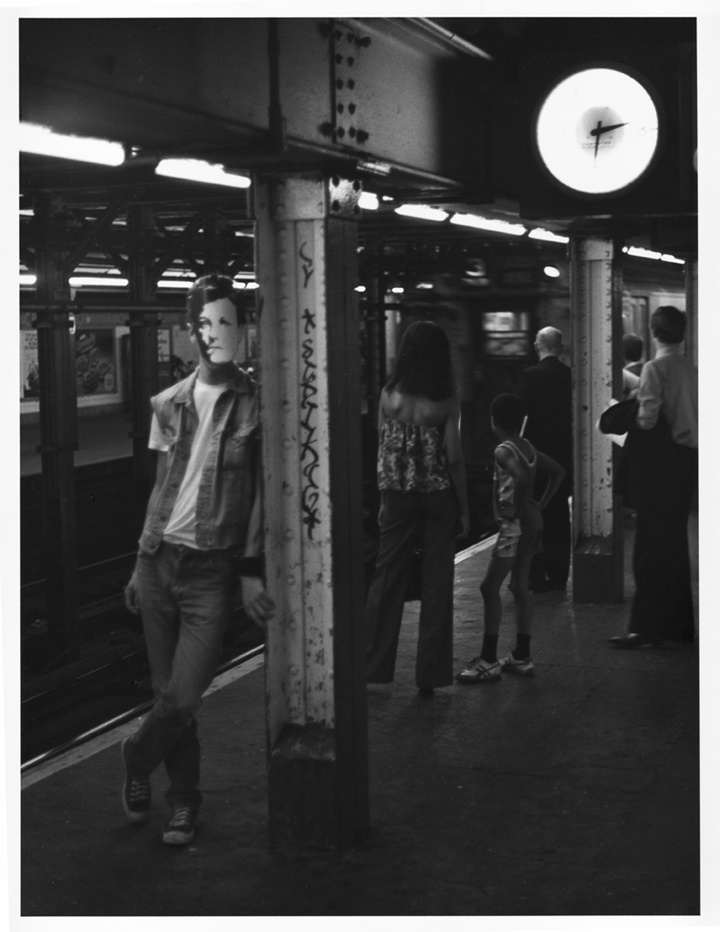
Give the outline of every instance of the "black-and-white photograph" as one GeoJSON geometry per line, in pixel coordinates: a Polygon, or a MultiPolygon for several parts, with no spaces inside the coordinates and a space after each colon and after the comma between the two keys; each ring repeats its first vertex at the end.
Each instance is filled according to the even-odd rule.
{"type": "MultiPolygon", "coordinates": [[[[19,390],[20,418],[8,415],[10,487],[20,483],[4,522],[15,545],[3,568],[9,928],[44,929],[85,917],[155,929],[206,916],[228,928],[298,917],[327,922],[460,920],[486,930],[720,925],[716,795],[718,720],[708,695],[719,647],[715,614],[700,597],[711,589],[715,489],[697,480],[716,460],[709,420],[699,446],[699,375],[712,374],[712,263],[711,203],[699,210],[699,141],[718,76],[704,70],[719,17],[701,4],[608,4],[606,9],[465,3],[455,16],[335,15],[248,2],[115,8],[51,5],[0,11],[17,65],[8,174],[20,221],[5,258],[19,261],[20,348],[6,390],[19,390]]],[[[708,176],[716,155],[700,156],[708,176]]]]}

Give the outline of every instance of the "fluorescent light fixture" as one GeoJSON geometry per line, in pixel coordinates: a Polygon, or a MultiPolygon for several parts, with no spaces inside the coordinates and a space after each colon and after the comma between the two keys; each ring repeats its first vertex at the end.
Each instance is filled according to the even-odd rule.
{"type": "Polygon", "coordinates": [[[400,286],[395,286],[390,289],[390,291],[394,294],[403,294],[405,290],[404,287],[400,286]]]}
{"type": "Polygon", "coordinates": [[[373,174],[384,176],[388,176],[391,171],[391,166],[387,163],[368,160],[358,162],[358,170],[373,174]]]}
{"type": "Polygon", "coordinates": [[[559,278],[561,273],[557,266],[551,265],[546,265],[543,269],[544,275],[549,278],[559,278]]]}
{"type": "Polygon", "coordinates": [[[359,285],[354,288],[355,292],[361,293],[361,294],[366,292],[366,286],[362,285],[359,285]]]}
{"type": "Polygon", "coordinates": [[[19,283],[21,287],[31,287],[35,286],[37,279],[35,275],[27,273],[25,274],[21,273],[19,277],[19,283]]]}
{"type": "Polygon", "coordinates": [[[623,247],[623,251],[631,256],[659,260],[662,254],[659,252],[650,250],[640,247],[634,247],[623,247]]]}
{"type": "Polygon", "coordinates": [[[168,279],[162,279],[157,282],[157,288],[184,290],[188,290],[192,285],[194,280],[168,279]]]}
{"type": "Polygon", "coordinates": [[[471,214],[459,214],[455,213],[450,220],[451,223],[504,234],[516,236],[520,236],[525,234],[526,228],[520,224],[510,223],[506,221],[491,218],[487,218],[471,214]]]}
{"type": "Polygon", "coordinates": [[[541,228],[533,228],[528,233],[528,238],[551,242],[567,244],[569,241],[569,237],[557,234],[551,231],[541,228]]]}
{"type": "Polygon", "coordinates": [[[247,176],[227,173],[222,165],[214,165],[202,160],[190,159],[167,158],[160,160],[155,170],[156,174],[168,177],[179,179],[239,188],[248,188],[252,184],[247,176]]]}
{"type": "Polygon", "coordinates": [[[379,207],[379,201],[377,195],[370,192],[361,192],[358,203],[361,209],[372,210],[377,210],[379,207]]]}
{"type": "Polygon", "coordinates": [[[395,213],[400,215],[417,219],[435,221],[445,221],[449,215],[446,211],[423,205],[406,204],[395,209],[395,213]]]}
{"type": "Polygon", "coordinates": [[[679,264],[685,264],[685,260],[679,259],[669,254],[663,254],[657,251],[650,250],[639,247],[625,246],[621,250],[629,255],[637,257],[664,261],[679,264]]]}
{"type": "Polygon", "coordinates": [[[434,286],[433,283],[427,282],[419,282],[415,285],[417,290],[433,290],[434,286]]]}
{"type": "Polygon", "coordinates": [[[250,290],[254,290],[260,287],[258,283],[255,281],[248,281],[245,286],[245,288],[250,290]]]}
{"type": "Polygon", "coordinates": [[[100,139],[56,134],[49,128],[33,124],[21,123],[19,131],[19,147],[21,151],[43,155],[111,166],[121,165],[125,160],[125,150],[121,143],[100,139]]]}
{"type": "MultiPolygon", "coordinates": [[[[196,278],[180,277],[169,277],[158,280],[157,284],[158,288],[185,290],[189,289],[195,282],[196,278]]],[[[239,290],[257,287],[256,283],[252,281],[247,281],[240,280],[236,277],[234,280],[234,287],[239,290]]]]}
{"type": "Polygon", "coordinates": [[[81,276],[74,276],[69,278],[68,282],[70,286],[74,288],[89,287],[106,287],[123,288],[128,286],[128,279],[121,277],[81,276]]]}

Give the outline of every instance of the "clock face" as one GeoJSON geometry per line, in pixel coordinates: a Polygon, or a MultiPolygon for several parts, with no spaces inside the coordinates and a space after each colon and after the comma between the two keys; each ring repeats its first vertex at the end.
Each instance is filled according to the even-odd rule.
{"type": "Polygon", "coordinates": [[[608,67],[593,67],[576,72],[562,79],[545,97],[539,109],[535,124],[535,142],[542,162],[555,179],[573,191],[589,195],[604,195],[621,191],[641,177],[651,164],[658,147],[659,120],[657,108],[648,91],[638,80],[622,71],[608,67]]]}

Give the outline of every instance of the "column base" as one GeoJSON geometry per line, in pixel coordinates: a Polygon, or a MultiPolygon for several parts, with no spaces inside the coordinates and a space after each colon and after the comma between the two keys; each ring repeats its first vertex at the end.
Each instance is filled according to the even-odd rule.
{"type": "Polygon", "coordinates": [[[614,537],[596,537],[583,538],[577,543],[573,557],[573,601],[585,603],[617,603],[624,601],[624,576],[622,543],[618,546],[614,537]]]}
{"type": "Polygon", "coordinates": [[[337,806],[332,803],[338,798],[337,780],[338,776],[335,730],[319,725],[286,725],[281,732],[270,754],[269,767],[269,825],[271,846],[286,845],[308,847],[333,848],[343,844],[342,831],[337,806]]]}

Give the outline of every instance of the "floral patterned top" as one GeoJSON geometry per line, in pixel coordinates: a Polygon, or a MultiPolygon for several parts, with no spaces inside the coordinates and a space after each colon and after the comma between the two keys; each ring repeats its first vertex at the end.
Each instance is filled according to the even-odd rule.
{"type": "Polygon", "coordinates": [[[447,467],[443,448],[444,426],[422,426],[403,422],[387,417],[382,425],[378,455],[378,489],[405,492],[417,492],[426,493],[451,488],[451,482],[447,467]]]}

